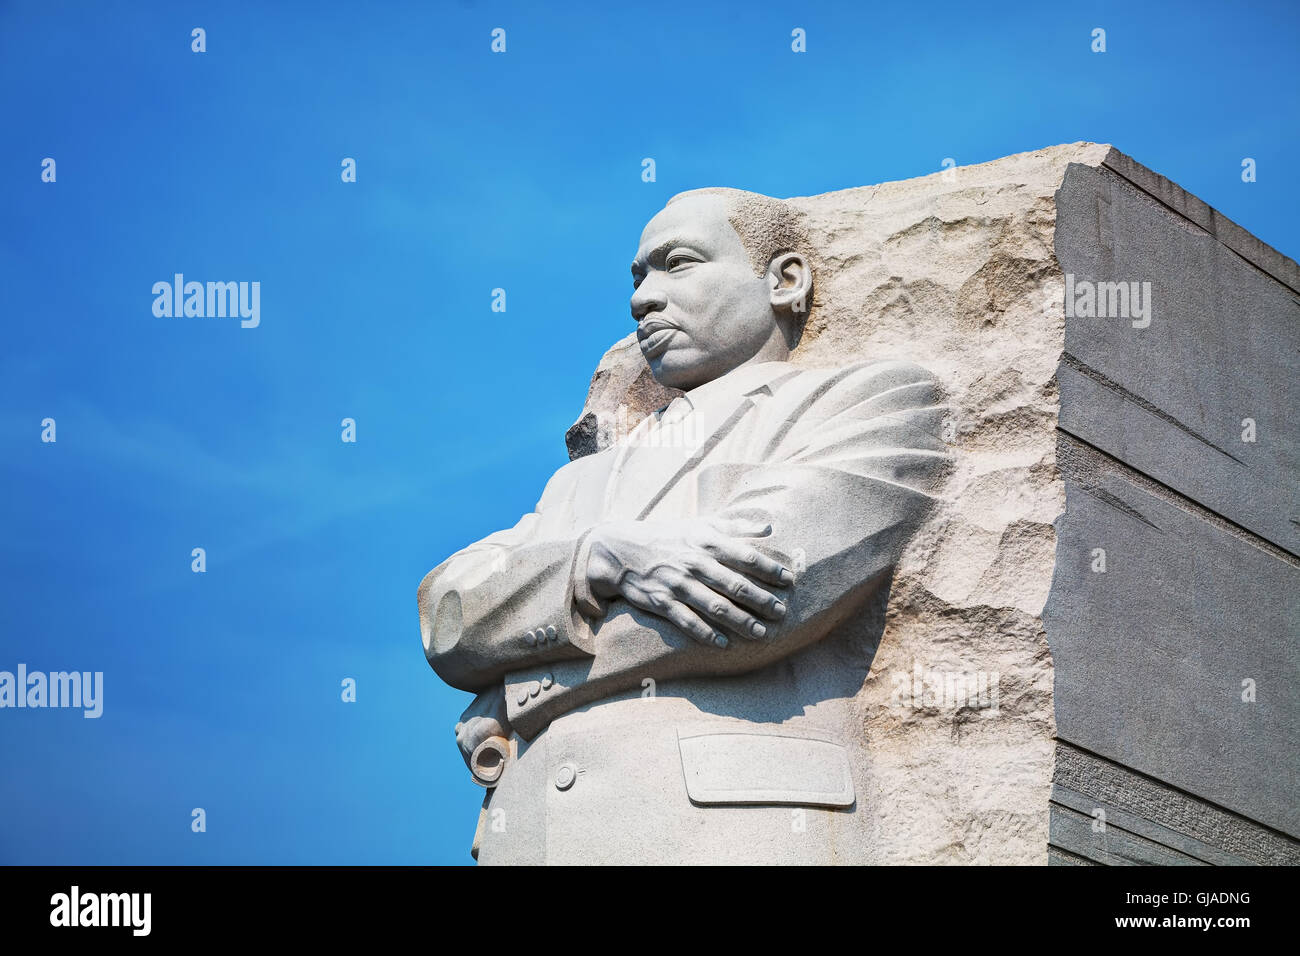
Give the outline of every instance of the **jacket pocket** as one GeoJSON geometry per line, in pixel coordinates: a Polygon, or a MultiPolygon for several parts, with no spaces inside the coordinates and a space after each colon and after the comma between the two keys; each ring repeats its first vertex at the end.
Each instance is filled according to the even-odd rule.
{"type": "Polygon", "coordinates": [[[853,805],[855,797],[847,749],[827,733],[811,729],[778,727],[762,731],[749,728],[721,729],[715,724],[701,727],[684,726],[678,729],[678,745],[688,796],[696,805],[797,805],[844,808],[853,805]]]}

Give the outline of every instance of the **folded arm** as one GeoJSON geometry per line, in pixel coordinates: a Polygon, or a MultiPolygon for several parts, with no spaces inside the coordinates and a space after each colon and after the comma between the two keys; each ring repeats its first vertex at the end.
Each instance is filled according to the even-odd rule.
{"type": "Polygon", "coordinates": [[[429,663],[444,682],[460,689],[478,692],[499,685],[505,673],[520,667],[589,656],[588,630],[575,626],[573,567],[583,536],[545,537],[539,531],[546,494],[534,512],[524,516],[513,528],[496,533],[456,553],[427,574],[417,590],[423,643],[429,663]]]}

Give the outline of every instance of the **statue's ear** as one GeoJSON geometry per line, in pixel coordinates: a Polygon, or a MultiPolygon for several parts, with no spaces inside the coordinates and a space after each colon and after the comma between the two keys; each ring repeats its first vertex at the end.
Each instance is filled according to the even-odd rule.
{"type": "Polygon", "coordinates": [[[774,308],[799,314],[808,312],[810,304],[812,281],[812,271],[807,259],[801,254],[794,252],[785,252],[774,256],[768,267],[767,276],[771,291],[771,302],[774,308]]]}

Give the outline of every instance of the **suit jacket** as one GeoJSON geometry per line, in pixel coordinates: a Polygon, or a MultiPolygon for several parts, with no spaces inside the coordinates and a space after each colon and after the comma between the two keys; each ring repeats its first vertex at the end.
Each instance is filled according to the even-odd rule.
{"type": "Polygon", "coordinates": [[[948,460],[939,433],[946,411],[932,376],[908,363],[889,361],[813,371],[778,362],[743,367],[690,392],[645,420],[617,447],[568,463],[552,476],[535,510],[510,528],[458,552],[428,574],[418,589],[422,634],[429,663],[451,685],[482,693],[502,688],[520,751],[492,796],[480,862],[816,862],[862,858],[864,847],[852,824],[863,760],[852,755],[847,706],[869,668],[872,634],[880,632],[891,569],[937,493],[948,460]],[[734,639],[725,650],[699,645],[667,622],[617,600],[598,610],[576,599],[589,528],[604,520],[694,517],[750,518],[771,526],[771,534],[752,541],[795,571],[784,618],[759,642],[734,639]]]}

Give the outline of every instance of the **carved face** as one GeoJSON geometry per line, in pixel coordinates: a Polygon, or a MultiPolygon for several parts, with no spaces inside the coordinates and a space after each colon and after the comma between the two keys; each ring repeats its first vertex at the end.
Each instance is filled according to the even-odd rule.
{"type": "Polygon", "coordinates": [[[632,268],[636,289],[630,303],[641,349],[657,382],[672,387],[689,390],[751,361],[785,358],[782,338],[767,276],[756,276],[745,246],[727,218],[727,203],[722,197],[705,195],[683,198],[660,211],[644,229],[632,268]]]}

